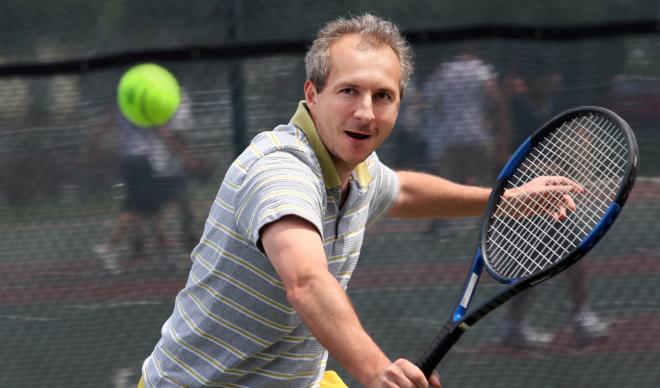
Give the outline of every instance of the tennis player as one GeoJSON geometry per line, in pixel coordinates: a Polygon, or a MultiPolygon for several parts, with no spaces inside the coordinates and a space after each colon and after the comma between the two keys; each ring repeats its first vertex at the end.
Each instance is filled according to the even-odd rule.
{"type": "Polygon", "coordinates": [[[428,381],[415,365],[406,359],[390,360],[364,330],[345,291],[360,254],[365,229],[383,215],[414,218],[477,216],[484,210],[490,189],[460,185],[423,173],[395,172],[381,163],[374,151],[392,132],[405,88],[413,70],[411,49],[394,24],[369,14],[357,17],[332,21],[321,30],[306,56],[304,96],[290,122],[256,136],[228,170],[212,206],[201,241],[192,252],[193,263],[185,288],[177,295],[173,313],[162,328],[162,336],[142,367],[145,387],[188,386],[305,387],[322,385],[328,352],[364,387],[440,387],[439,377],[434,373],[428,381]]]}

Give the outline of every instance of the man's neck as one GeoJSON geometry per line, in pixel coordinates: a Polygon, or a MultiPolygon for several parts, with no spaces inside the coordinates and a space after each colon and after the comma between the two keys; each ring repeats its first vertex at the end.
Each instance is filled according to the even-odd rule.
{"type": "Polygon", "coordinates": [[[343,206],[347,199],[350,191],[350,182],[351,176],[356,166],[348,166],[346,162],[337,161],[337,159],[333,157],[333,161],[335,165],[336,170],[340,180],[340,188],[341,192],[340,203],[340,208],[343,206]]]}
{"type": "Polygon", "coordinates": [[[350,178],[345,181],[342,180],[341,187],[341,194],[340,198],[339,209],[343,207],[350,193],[350,178]]]}
{"type": "Polygon", "coordinates": [[[355,165],[349,165],[348,163],[338,160],[332,154],[331,157],[334,164],[339,178],[341,183],[342,193],[348,185],[348,183],[353,172],[357,166],[355,165]]]}

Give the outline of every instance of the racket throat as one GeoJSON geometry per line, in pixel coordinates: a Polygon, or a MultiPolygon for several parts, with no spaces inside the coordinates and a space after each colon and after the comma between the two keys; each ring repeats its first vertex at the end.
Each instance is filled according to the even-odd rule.
{"type": "Polygon", "coordinates": [[[469,273],[464,283],[460,299],[458,301],[452,316],[452,321],[455,325],[464,318],[473,297],[483,269],[484,264],[481,252],[481,249],[478,249],[472,261],[469,273]]]}

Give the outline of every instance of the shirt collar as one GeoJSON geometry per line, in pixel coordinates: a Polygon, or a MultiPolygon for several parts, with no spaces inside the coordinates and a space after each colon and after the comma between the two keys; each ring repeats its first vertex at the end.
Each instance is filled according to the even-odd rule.
{"type": "MultiPolygon", "coordinates": [[[[322,172],[326,188],[335,188],[341,185],[338,173],[330,155],[318,134],[315,124],[312,119],[307,107],[305,101],[300,101],[296,112],[291,121],[294,125],[303,131],[308,139],[315,154],[319,162],[322,172]]],[[[370,183],[372,178],[366,162],[362,162],[355,168],[354,173],[361,187],[366,187],[370,183]]]]}

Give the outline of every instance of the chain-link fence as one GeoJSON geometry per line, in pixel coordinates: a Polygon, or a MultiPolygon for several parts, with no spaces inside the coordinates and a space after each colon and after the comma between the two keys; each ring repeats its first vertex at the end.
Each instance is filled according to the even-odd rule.
{"type": "MultiPolygon", "coordinates": [[[[464,1],[458,2],[350,1],[97,1],[7,1],[0,8],[0,273],[0,387],[133,387],[139,377],[141,363],[150,353],[173,306],[174,296],[186,281],[190,247],[200,235],[207,213],[227,166],[254,135],[289,120],[302,96],[304,50],[321,24],[337,16],[370,10],[401,25],[415,47],[416,71],[402,106],[395,132],[378,153],[391,166],[439,173],[459,181],[488,185],[519,141],[556,113],[577,105],[600,105],[618,112],[636,131],[640,148],[640,177],[624,213],[600,246],[587,257],[586,281],[578,284],[570,274],[549,282],[529,297],[525,321],[529,343],[512,346],[507,337],[513,321],[511,308],[502,308],[465,335],[439,368],[446,387],[656,387],[660,385],[660,261],[657,219],[660,214],[660,40],[656,28],[660,4],[655,1],[464,1]],[[121,129],[127,125],[118,114],[115,99],[117,81],[127,67],[146,61],[159,63],[174,72],[185,92],[185,103],[172,125],[196,166],[176,175],[166,149],[151,135],[151,173],[163,178],[155,215],[144,220],[123,218],[131,180],[140,169],[125,158],[130,147],[121,129]],[[585,336],[573,313],[577,287],[585,288],[594,332],[585,336]],[[542,346],[530,346],[540,334],[552,334],[542,346]],[[470,112],[479,122],[465,122],[457,112],[470,112]]],[[[460,290],[463,275],[478,237],[478,219],[433,222],[384,220],[370,229],[349,292],[363,323],[389,356],[415,358],[441,325],[460,290]]],[[[331,358],[329,368],[338,369],[351,385],[350,377],[331,358]]]]}

